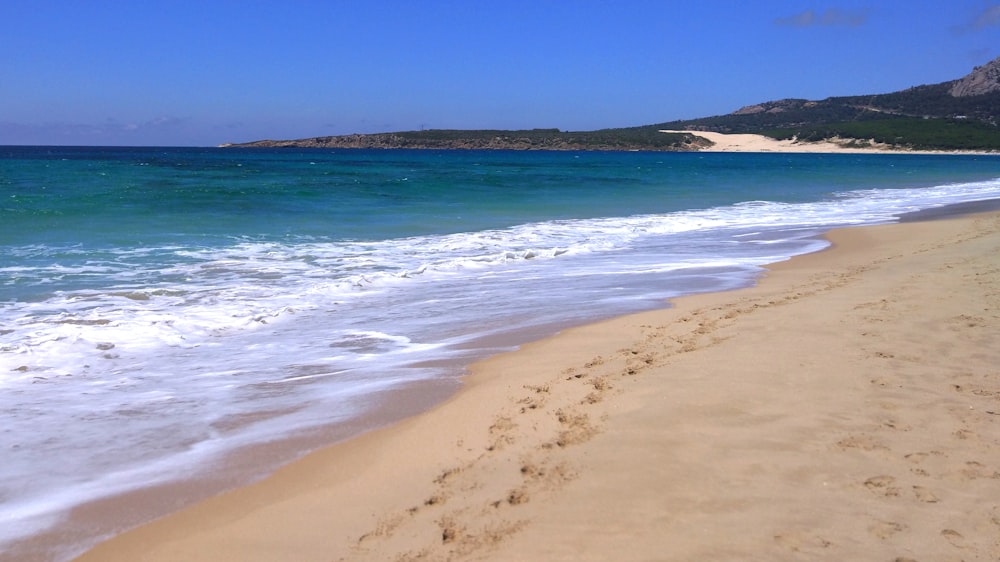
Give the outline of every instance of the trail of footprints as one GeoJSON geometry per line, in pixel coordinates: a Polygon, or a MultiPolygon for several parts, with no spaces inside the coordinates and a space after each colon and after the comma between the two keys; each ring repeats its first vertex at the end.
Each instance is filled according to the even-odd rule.
{"type": "Polygon", "coordinates": [[[705,313],[699,310],[681,319],[689,329],[685,335],[666,338],[664,327],[642,326],[645,334],[643,341],[612,356],[595,356],[577,367],[568,368],[546,383],[526,386],[505,410],[497,413],[488,431],[486,448],[463,464],[443,470],[433,482],[434,492],[422,503],[380,520],[373,529],[356,540],[355,553],[361,557],[378,541],[388,541],[395,533],[422,532],[427,534],[426,548],[402,554],[397,560],[452,559],[495,546],[523,527],[526,522],[518,518],[517,507],[559,489],[576,477],[575,469],[560,453],[566,449],[588,441],[601,431],[606,402],[618,393],[623,381],[661,363],[669,356],[712,344],[712,333],[728,318],[697,319],[717,315],[722,308],[705,313]],[[458,495],[475,499],[451,506],[449,500],[458,495]],[[511,445],[528,439],[528,446],[516,449],[530,453],[514,453],[511,445]],[[559,393],[551,392],[558,385],[559,393]]]}
{"type": "Polygon", "coordinates": [[[361,558],[376,541],[390,541],[395,533],[415,532],[427,534],[427,548],[402,554],[397,560],[453,559],[495,546],[522,528],[527,522],[518,518],[517,507],[537,497],[557,490],[576,477],[574,469],[559,453],[565,449],[588,441],[600,432],[605,402],[618,392],[618,385],[654,366],[665,364],[671,356],[715,345],[724,339],[717,333],[741,316],[764,308],[786,304],[846,284],[865,269],[859,268],[833,279],[820,276],[788,295],[768,299],[744,299],[733,304],[696,310],[682,317],[672,326],[643,325],[643,340],[611,357],[596,355],[578,367],[570,367],[545,384],[526,386],[508,409],[497,414],[488,430],[488,444],[483,451],[463,464],[446,469],[433,482],[435,491],[421,504],[379,520],[373,529],[356,540],[355,553],[361,558]],[[509,446],[522,439],[531,440],[527,455],[514,457],[508,452],[509,446]],[[476,499],[454,507],[448,501],[458,494],[476,499]],[[551,388],[560,384],[559,400],[555,399],[551,388]],[[493,493],[498,483],[507,484],[502,493],[493,493]],[[572,385],[573,392],[566,392],[563,385],[572,385]]]}
{"type": "Polygon", "coordinates": [[[526,522],[518,519],[517,507],[543,495],[557,490],[576,477],[574,467],[561,457],[560,451],[589,440],[601,430],[601,411],[593,411],[616,391],[617,379],[635,375],[656,362],[655,353],[626,350],[618,357],[608,358],[596,356],[578,368],[569,368],[547,384],[525,386],[521,395],[504,411],[497,414],[487,431],[488,437],[486,449],[464,464],[443,470],[433,482],[435,492],[421,504],[380,521],[374,529],[357,540],[356,549],[361,555],[373,541],[388,539],[412,520],[432,518],[435,527],[417,524],[429,533],[426,549],[403,554],[398,560],[451,559],[493,547],[523,527],[526,522]],[[528,453],[508,453],[512,445],[521,440],[530,440],[528,453]],[[550,390],[557,384],[574,385],[573,392],[560,392],[558,401],[550,390]],[[475,499],[455,507],[449,506],[449,499],[459,494],[475,499]],[[497,492],[498,483],[504,484],[502,492],[497,492]]]}
{"type": "Polygon", "coordinates": [[[672,356],[715,345],[724,339],[717,332],[733,323],[737,317],[768,307],[782,305],[843,285],[860,273],[860,269],[834,279],[819,277],[791,294],[771,299],[744,299],[733,304],[694,310],[670,326],[642,325],[644,339],[612,356],[597,355],[577,367],[568,368],[544,384],[525,386],[507,409],[498,413],[488,430],[488,443],[484,450],[461,465],[443,470],[433,483],[435,491],[422,503],[380,520],[373,529],[356,540],[355,552],[360,558],[378,541],[388,541],[397,533],[425,533],[427,537],[425,549],[404,553],[397,560],[449,560],[494,547],[523,527],[527,522],[518,518],[517,507],[559,489],[576,477],[575,469],[560,453],[568,448],[588,441],[600,432],[607,401],[619,392],[618,386],[652,367],[666,364],[672,356]],[[521,440],[530,440],[527,447],[518,448],[532,452],[517,457],[510,446],[521,440]],[[465,498],[458,507],[450,505],[449,499],[460,494],[465,498]],[[551,392],[558,384],[560,392],[551,392]]]}

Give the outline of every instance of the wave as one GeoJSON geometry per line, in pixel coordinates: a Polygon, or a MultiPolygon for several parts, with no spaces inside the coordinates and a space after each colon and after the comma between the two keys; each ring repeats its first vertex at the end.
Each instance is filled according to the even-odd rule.
{"type": "Polygon", "coordinates": [[[596,260],[570,262],[560,276],[671,270],[685,267],[736,266],[789,256],[772,253],[744,263],[734,242],[750,245],[780,245],[786,238],[807,235],[817,228],[891,221],[901,213],[998,196],[1000,180],[914,189],[864,190],[835,193],[826,201],[803,203],[748,201],[730,206],[624,217],[545,221],[496,230],[379,240],[276,242],[240,241],[223,248],[185,248],[181,247],[105,249],[89,254],[84,248],[13,248],[11,255],[29,258],[0,270],[18,292],[35,294],[55,288],[47,297],[10,302],[0,309],[5,330],[0,335],[0,371],[26,377],[49,371],[65,374],[81,362],[118,356],[125,351],[164,347],[196,347],[225,334],[255,330],[315,309],[334,309],[346,302],[388,291],[404,291],[416,284],[459,282],[530,261],[570,260],[590,254],[622,256],[614,268],[596,260]],[[645,245],[668,246],[686,244],[702,255],[693,261],[690,255],[665,256],[666,263],[628,265],[629,255],[645,245]],[[73,265],[44,260],[50,256],[81,255],[73,265]],[[722,256],[699,262],[710,251],[722,256]]]}

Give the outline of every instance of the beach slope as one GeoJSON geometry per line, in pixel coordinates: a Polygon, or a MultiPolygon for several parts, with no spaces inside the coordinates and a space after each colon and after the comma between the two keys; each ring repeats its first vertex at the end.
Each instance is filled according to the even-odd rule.
{"type": "Polygon", "coordinates": [[[259,483],[220,496],[110,540],[85,555],[82,560],[847,560],[997,560],[1000,550],[1000,213],[843,230],[830,234],[834,248],[773,266],[757,288],[678,299],[674,307],[577,328],[475,365],[465,389],[432,411],[308,456],[259,483]]]}

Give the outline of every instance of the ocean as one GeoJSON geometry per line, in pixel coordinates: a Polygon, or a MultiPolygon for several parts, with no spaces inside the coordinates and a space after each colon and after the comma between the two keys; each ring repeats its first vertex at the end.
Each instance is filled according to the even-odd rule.
{"type": "MultiPolygon", "coordinates": [[[[679,295],[753,285],[763,265],[826,247],[819,235],[834,227],[892,222],[904,213],[1000,197],[1000,156],[885,154],[775,154],[34,147],[0,147],[0,523],[0,550],[67,522],[73,508],[130,491],[189,479],[211,481],[207,493],[254,479],[315,447],[373,427],[370,413],[389,404],[413,404],[387,413],[399,418],[423,407],[421,388],[440,398],[459,387],[464,364],[577,324],[658,307],[679,295]],[[273,454],[238,467],[239,452],[284,443],[273,454]],[[222,480],[219,466],[237,466],[222,480]]],[[[82,522],[50,544],[46,557],[63,560],[112,532],[178,507],[175,502],[100,529],[82,522]]]]}

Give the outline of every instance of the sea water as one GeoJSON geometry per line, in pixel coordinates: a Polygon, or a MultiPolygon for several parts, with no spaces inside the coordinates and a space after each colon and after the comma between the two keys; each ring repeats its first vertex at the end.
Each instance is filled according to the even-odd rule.
{"type": "MultiPolygon", "coordinates": [[[[1000,156],[868,155],[134,148],[0,147],[0,548],[58,523],[75,505],[205,471],[229,452],[356,420],[386,396],[415,391],[422,383],[458,382],[462,364],[570,325],[665,305],[666,298],[751,285],[764,265],[825,247],[819,235],[833,227],[890,222],[905,212],[1000,197],[1000,156]]],[[[84,535],[51,555],[63,558],[101,537],[84,535]]]]}

